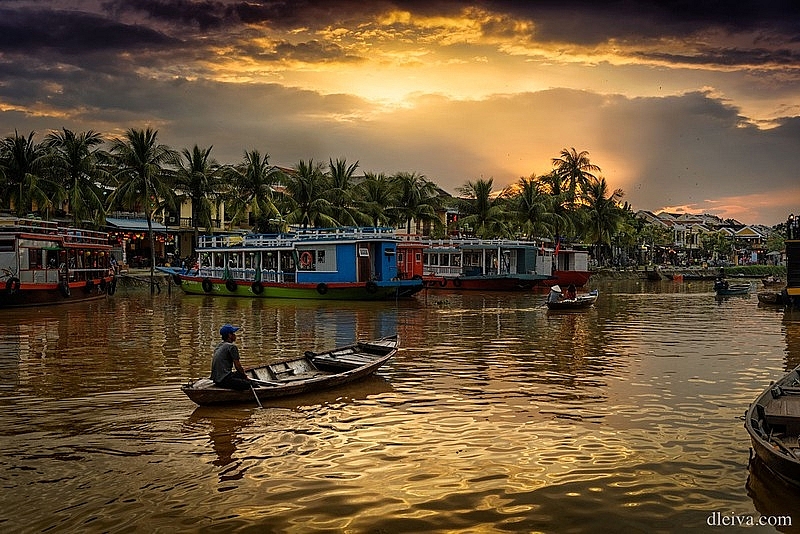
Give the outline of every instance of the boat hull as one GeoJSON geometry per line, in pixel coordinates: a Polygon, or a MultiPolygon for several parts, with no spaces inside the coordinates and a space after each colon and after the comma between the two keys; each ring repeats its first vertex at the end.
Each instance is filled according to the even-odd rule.
{"type": "Polygon", "coordinates": [[[591,276],[591,272],[587,271],[557,270],[553,272],[553,277],[544,280],[540,282],[543,285],[549,287],[555,285],[565,286],[574,285],[577,287],[585,286],[588,282],[591,276]]]}
{"type": "Polygon", "coordinates": [[[246,370],[247,375],[258,383],[258,387],[248,390],[239,391],[226,389],[211,385],[200,387],[200,384],[210,382],[207,378],[182,386],[181,390],[195,403],[202,406],[246,403],[251,404],[255,402],[255,395],[261,401],[334,388],[362,379],[373,374],[396,354],[399,344],[399,338],[395,335],[372,342],[355,344],[316,354],[308,353],[301,358],[294,358],[246,370]]]}
{"type": "Polygon", "coordinates": [[[588,308],[594,305],[598,297],[597,291],[584,295],[580,295],[574,299],[567,299],[553,302],[547,301],[546,304],[549,310],[580,310],[588,308]]]}
{"type": "Polygon", "coordinates": [[[754,453],[763,464],[776,475],[788,483],[800,488],[800,448],[798,448],[798,437],[800,437],[800,415],[793,415],[800,413],[800,376],[796,368],[765,390],[749,407],[746,413],[744,426],[750,437],[754,453]]]}
{"type": "Polygon", "coordinates": [[[113,295],[116,290],[116,278],[111,276],[85,281],[67,283],[39,283],[29,284],[21,283],[18,287],[9,283],[5,289],[0,289],[0,308],[8,308],[38,306],[46,306],[58,304],[65,304],[100,299],[104,298],[108,295],[113,295]]]}
{"type": "Polygon", "coordinates": [[[539,283],[545,279],[545,277],[534,275],[529,275],[507,276],[499,275],[497,276],[473,276],[443,277],[439,276],[427,277],[424,279],[426,288],[434,290],[453,290],[458,291],[465,290],[488,291],[531,291],[539,283]]]}
{"type": "Polygon", "coordinates": [[[289,283],[255,282],[240,280],[235,281],[174,274],[172,280],[178,283],[183,292],[190,295],[228,296],[272,299],[277,298],[327,300],[381,300],[409,297],[423,289],[423,282],[419,280],[404,280],[385,282],[372,282],[304,283],[289,283]]]}

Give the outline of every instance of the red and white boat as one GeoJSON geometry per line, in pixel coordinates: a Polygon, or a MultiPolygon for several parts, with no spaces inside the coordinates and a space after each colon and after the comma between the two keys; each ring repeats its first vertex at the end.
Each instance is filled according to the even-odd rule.
{"type": "Polygon", "coordinates": [[[111,263],[111,247],[107,233],[61,226],[57,223],[30,219],[0,218],[0,308],[57,304],[101,298],[114,293],[116,288],[116,279],[111,263]]]}
{"type": "Polygon", "coordinates": [[[552,278],[542,281],[542,284],[547,286],[558,285],[565,287],[572,285],[579,287],[586,285],[590,278],[591,274],[588,267],[589,261],[589,253],[584,250],[579,250],[568,248],[561,248],[560,246],[555,249],[540,249],[538,261],[551,266],[551,270],[552,278]]]}

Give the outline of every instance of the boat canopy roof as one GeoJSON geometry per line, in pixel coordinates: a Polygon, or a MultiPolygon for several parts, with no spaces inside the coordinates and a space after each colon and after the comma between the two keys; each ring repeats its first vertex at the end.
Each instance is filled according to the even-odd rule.
{"type": "Polygon", "coordinates": [[[259,248],[291,248],[295,245],[303,243],[307,244],[325,242],[332,242],[341,243],[345,242],[384,241],[398,241],[393,229],[384,227],[341,227],[337,228],[304,229],[286,233],[276,234],[219,234],[200,237],[199,248],[217,248],[246,247],[259,248]]]}

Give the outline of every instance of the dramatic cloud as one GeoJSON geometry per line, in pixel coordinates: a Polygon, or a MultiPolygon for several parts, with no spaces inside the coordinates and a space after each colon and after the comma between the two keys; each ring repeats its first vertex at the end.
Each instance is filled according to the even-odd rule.
{"type": "Polygon", "coordinates": [[[270,162],[290,166],[302,159],[359,161],[361,170],[378,172],[417,171],[450,191],[479,176],[493,177],[498,188],[531,174],[546,174],[562,147],[588,151],[612,189],[622,187],[634,209],[706,211],[748,222],[775,224],[798,209],[800,125],[800,5],[777,0],[745,6],[726,2],[540,1],[534,2],[374,1],[258,1],[20,0],[0,6],[0,134],[35,131],[39,140],[52,129],[99,130],[113,138],[131,127],[155,126],[161,141],[177,148],[212,145],[217,160],[238,162],[244,150],[255,148],[270,154],[270,162]]]}

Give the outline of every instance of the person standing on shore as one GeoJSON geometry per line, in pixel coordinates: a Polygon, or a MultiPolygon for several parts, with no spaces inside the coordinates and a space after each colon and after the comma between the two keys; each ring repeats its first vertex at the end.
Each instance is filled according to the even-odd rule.
{"type": "Polygon", "coordinates": [[[240,361],[238,348],[235,344],[236,332],[241,328],[226,324],[221,327],[220,332],[222,340],[215,349],[212,360],[211,373],[211,378],[217,386],[228,389],[239,390],[245,390],[251,388],[251,381],[247,377],[240,361]]]}

